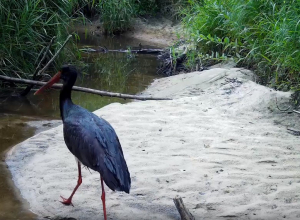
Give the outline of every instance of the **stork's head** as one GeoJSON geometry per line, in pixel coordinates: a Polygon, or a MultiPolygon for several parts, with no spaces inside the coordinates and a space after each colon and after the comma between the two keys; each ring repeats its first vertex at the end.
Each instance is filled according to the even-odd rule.
{"type": "Polygon", "coordinates": [[[57,83],[61,79],[63,82],[64,87],[70,87],[70,88],[75,84],[77,77],[77,70],[75,66],[69,65],[63,65],[60,71],[57,72],[48,82],[48,83],[43,86],[37,91],[33,94],[35,95],[38,94],[42,92],[46,89],[51,87],[53,84],[57,83]]]}

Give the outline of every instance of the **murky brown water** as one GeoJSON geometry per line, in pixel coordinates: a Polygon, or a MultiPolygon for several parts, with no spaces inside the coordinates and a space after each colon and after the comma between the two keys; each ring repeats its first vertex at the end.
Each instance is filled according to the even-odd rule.
{"type": "MultiPolygon", "coordinates": [[[[36,133],[58,125],[61,121],[48,121],[54,119],[59,120],[59,103],[58,101],[59,91],[52,90],[42,95],[33,96],[33,92],[25,98],[11,96],[11,91],[2,91],[0,94],[0,152],[2,156],[0,167],[0,173],[1,177],[0,184],[0,220],[34,220],[38,218],[28,210],[28,204],[21,197],[18,190],[13,185],[9,171],[6,166],[4,159],[5,154],[9,148],[32,136],[36,133]]],[[[77,81],[76,85],[97,89],[124,93],[135,94],[145,89],[154,79],[159,77],[156,73],[157,61],[155,56],[149,55],[135,55],[134,59],[127,54],[113,53],[106,54],[83,54],[85,62],[89,63],[89,66],[83,70],[83,75],[77,81]]],[[[147,43],[119,37],[110,38],[100,37],[90,37],[86,40],[83,34],[80,43],[81,46],[88,45],[93,47],[98,46],[104,46],[110,49],[125,49],[129,46],[134,46],[138,47],[139,43],[146,45],[147,43]]],[[[91,111],[98,109],[113,102],[119,102],[123,103],[129,101],[116,98],[102,97],[96,95],[74,92],[72,96],[74,103],[78,104],[91,111]]]]}

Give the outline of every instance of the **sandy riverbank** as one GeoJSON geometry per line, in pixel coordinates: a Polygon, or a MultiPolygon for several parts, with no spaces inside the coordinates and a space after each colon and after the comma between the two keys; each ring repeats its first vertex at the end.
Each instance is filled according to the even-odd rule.
{"type": "MultiPolygon", "coordinates": [[[[110,122],[119,136],[132,178],[132,187],[130,195],[107,190],[107,206],[109,219],[121,220],[134,219],[180,219],[172,200],[177,195],[181,196],[196,219],[295,219],[300,217],[300,157],[299,138],[287,132],[287,127],[299,130],[300,126],[298,115],[280,113],[275,104],[276,96],[281,107],[286,105],[290,94],[277,91],[255,84],[253,74],[249,71],[235,68],[229,69],[216,68],[206,71],[183,74],[157,80],[143,93],[155,96],[164,96],[174,98],[170,101],[139,101],[126,104],[111,104],[95,112],[110,122]]],[[[8,155],[6,161],[13,176],[13,180],[23,196],[30,204],[31,210],[41,216],[61,216],[79,219],[102,219],[101,191],[98,173],[83,170],[83,183],[74,197],[73,203],[75,207],[67,207],[59,203],[60,195],[68,197],[77,181],[77,170],[74,158],[64,144],[62,133],[62,125],[38,134],[14,147],[8,155]]]]}

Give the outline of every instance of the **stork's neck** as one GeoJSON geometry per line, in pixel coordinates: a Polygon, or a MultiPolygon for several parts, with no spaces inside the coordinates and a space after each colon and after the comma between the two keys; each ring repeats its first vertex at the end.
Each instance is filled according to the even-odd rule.
{"type": "Polygon", "coordinates": [[[64,85],[63,88],[60,93],[60,111],[63,122],[68,113],[71,107],[74,105],[71,99],[71,94],[72,86],[66,85],[64,85]]]}

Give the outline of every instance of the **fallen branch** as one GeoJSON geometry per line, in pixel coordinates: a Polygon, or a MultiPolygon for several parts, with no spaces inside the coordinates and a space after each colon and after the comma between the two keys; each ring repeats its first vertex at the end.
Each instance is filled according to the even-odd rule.
{"type": "Polygon", "coordinates": [[[181,217],[181,220],[195,220],[194,216],[193,216],[185,206],[181,197],[177,196],[173,199],[173,201],[181,217]]]}
{"type": "Polygon", "coordinates": [[[158,54],[164,51],[161,49],[141,49],[139,50],[108,50],[108,52],[117,52],[130,53],[145,54],[158,54]]]}
{"type": "MultiPolygon", "coordinates": [[[[119,93],[115,93],[111,92],[103,91],[87,88],[75,86],[73,86],[72,90],[77,91],[84,92],[88,93],[95,94],[102,96],[116,97],[126,99],[146,100],[172,100],[169,98],[165,98],[149,97],[125,94],[119,93]]],[[[2,80],[12,82],[25,84],[36,85],[42,86],[46,84],[46,82],[43,82],[31,80],[16,78],[0,75],[0,80],[2,80]]],[[[62,88],[62,84],[55,84],[50,88],[60,89],[62,88]]]]}
{"type": "Polygon", "coordinates": [[[149,49],[131,50],[122,50],[124,49],[116,50],[109,50],[103,47],[100,47],[99,45],[99,49],[97,48],[84,48],[80,49],[80,51],[88,53],[94,53],[98,52],[103,53],[111,52],[126,53],[146,54],[158,54],[164,51],[165,50],[159,49],[149,49]]]}

